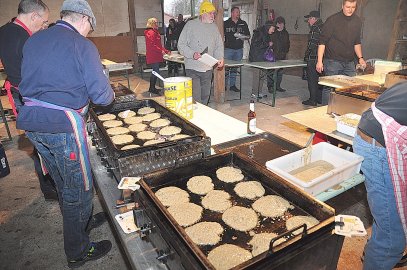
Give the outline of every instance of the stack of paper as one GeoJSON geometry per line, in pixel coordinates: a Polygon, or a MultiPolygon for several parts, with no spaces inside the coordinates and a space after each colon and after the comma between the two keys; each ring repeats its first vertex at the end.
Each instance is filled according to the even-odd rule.
{"type": "Polygon", "coordinates": [[[212,56],[207,53],[203,53],[205,54],[202,54],[201,58],[198,59],[198,61],[199,61],[210,67],[212,67],[219,62],[218,61],[218,60],[212,56]]]}

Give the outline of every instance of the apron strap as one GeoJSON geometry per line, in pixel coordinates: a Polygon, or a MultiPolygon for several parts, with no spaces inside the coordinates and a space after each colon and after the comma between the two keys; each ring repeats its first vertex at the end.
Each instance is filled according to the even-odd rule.
{"type": "Polygon", "coordinates": [[[4,86],[6,90],[9,102],[12,108],[13,114],[14,112],[15,117],[17,117],[17,112],[14,100],[12,95],[11,88],[12,87],[18,90],[18,87],[14,86],[7,80],[6,79],[4,86]]]}
{"type": "Polygon", "coordinates": [[[90,182],[92,181],[92,177],[87,140],[86,124],[83,116],[87,111],[88,105],[78,110],[71,109],[35,99],[25,97],[23,98],[24,106],[34,106],[48,108],[57,110],[64,111],[67,117],[71,123],[73,131],[79,151],[79,160],[84,181],[84,186],[86,191],[88,191],[90,187],[90,182]]]}

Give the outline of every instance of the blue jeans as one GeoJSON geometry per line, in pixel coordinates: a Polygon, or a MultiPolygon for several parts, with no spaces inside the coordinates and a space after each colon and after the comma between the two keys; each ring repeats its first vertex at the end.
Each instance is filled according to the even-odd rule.
{"type": "Polygon", "coordinates": [[[84,181],[81,170],[80,164],[78,160],[79,154],[75,138],[72,133],[52,133],[26,132],[27,136],[37,149],[44,161],[47,169],[55,182],[59,197],[59,201],[63,219],[64,248],[68,261],[81,258],[87,253],[90,247],[90,243],[86,228],[92,214],[93,184],[91,180],[89,190],[85,191],[84,181]],[[75,156],[76,160],[70,159],[75,156]]]}
{"type": "Polygon", "coordinates": [[[364,157],[361,169],[365,177],[365,184],[367,192],[367,197],[370,210],[374,219],[372,227],[372,234],[365,247],[364,265],[363,270],[379,270],[392,269],[399,261],[403,255],[404,250],[406,246],[403,228],[401,222],[397,209],[391,177],[388,164],[386,150],[385,148],[376,146],[365,141],[357,134],[353,142],[354,152],[364,157]]]}
{"type": "MultiPolygon", "coordinates": [[[[324,62],[324,75],[326,76],[337,75],[343,75],[350,76],[352,77],[356,75],[356,71],[355,64],[353,61],[339,61],[331,59],[325,59],[324,62]]],[[[329,100],[329,96],[332,89],[331,87],[324,87],[322,93],[322,105],[327,105],[329,100]]]]}
{"type": "MultiPolygon", "coordinates": [[[[239,61],[241,61],[243,56],[243,48],[239,49],[235,49],[225,48],[224,51],[224,55],[225,59],[239,61]]],[[[236,78],[237,68],[227,68],[230,69],[226,72],[225,77],[225,83],[226,87],[228,87],[235,86],[236,82],[236,78]]]]}

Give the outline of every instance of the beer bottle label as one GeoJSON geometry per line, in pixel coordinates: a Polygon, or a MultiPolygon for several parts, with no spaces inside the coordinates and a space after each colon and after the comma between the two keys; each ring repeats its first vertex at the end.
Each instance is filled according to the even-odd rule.
{"type": "Polygon", "coordinates": [[[250,120],[249,121],[249,128],[250,132],[254,132],[255,134],[256,130],[256,120],[255,118],[250,120]]]}

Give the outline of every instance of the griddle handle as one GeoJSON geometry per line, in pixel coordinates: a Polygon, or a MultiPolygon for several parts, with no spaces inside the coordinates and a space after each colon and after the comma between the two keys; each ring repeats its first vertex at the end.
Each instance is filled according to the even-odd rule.
{"type": "Polygon", "coordinates": [[[269,248],[269,254],[273,254],[274,253],[273,251],[274,243],[278,241],[280,239],[290,235],[295,231],[303,227],[302,236],[302,237],[306,236],[307,232],[307,226],[304,222],[304,224],[298,226],[284,233],[279,235],[271,240],[269,248]]]}

